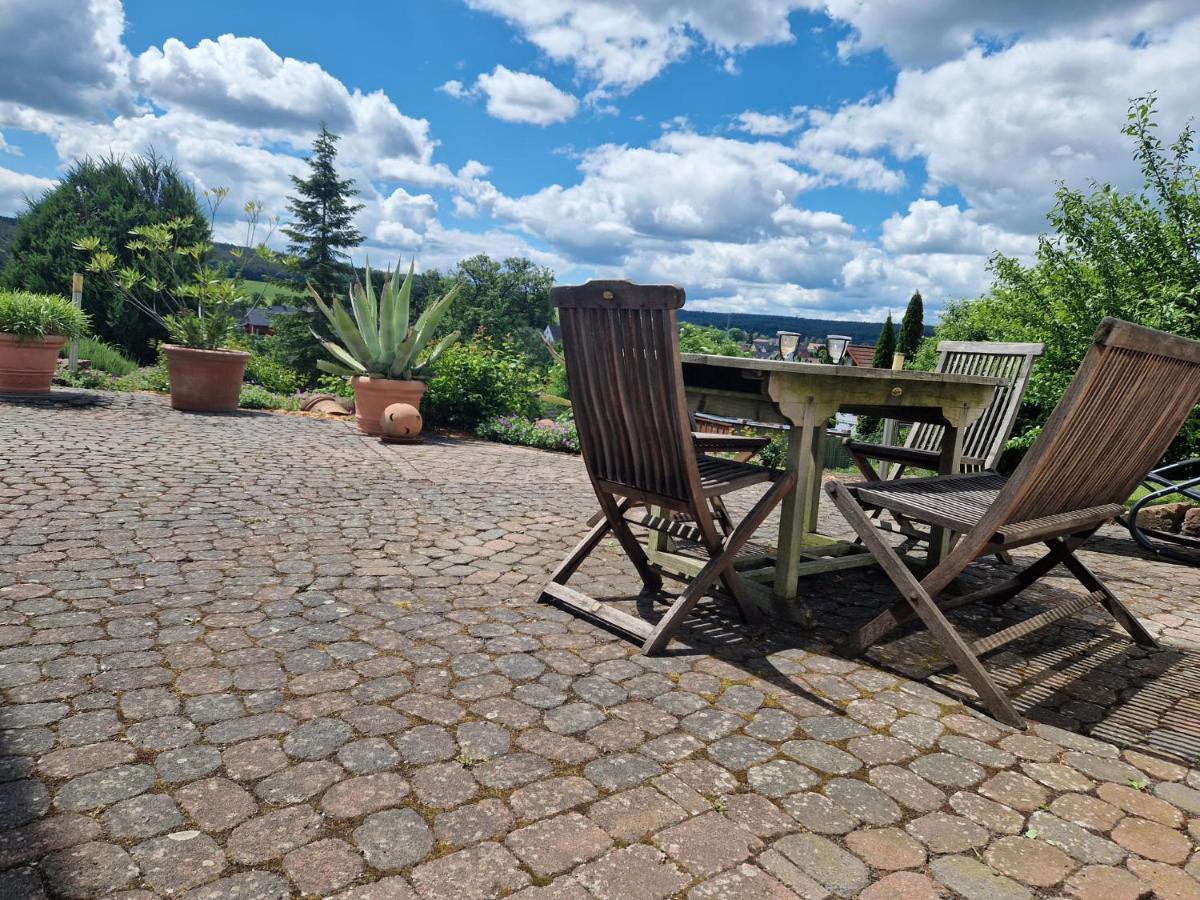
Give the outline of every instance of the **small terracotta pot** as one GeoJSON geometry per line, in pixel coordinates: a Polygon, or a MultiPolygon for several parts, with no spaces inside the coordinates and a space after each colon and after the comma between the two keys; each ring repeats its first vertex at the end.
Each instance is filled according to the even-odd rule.
{"type": "Polygon", "coordinates": [[[173,345],[162,345],[167,357],[170,388],[171,406],[176,410],[202,412],[232,412],[238,408],[240,390],[247,362],[251,354],[241,351],[192,349],[173,345]]]}
{"type": "Polygon", "coordinates": [[[426,389],[426,385],[423,381],[381,379],[357,376],[351,380],[355,395],[355,413],[358,430],[367,434],[378,435],[382,434],[380,422],[385,408],[396,403],[405,403],[419,409],[420,401],[426,389]]]}
{"type": "Polygon", "coordinates": [[[67,340],[61,336],[47,336],[39,338],[22,338],[10,333],[0,332],[0,393],[15,394],[42,394],[50,392],[58,355],[67,340]]]}

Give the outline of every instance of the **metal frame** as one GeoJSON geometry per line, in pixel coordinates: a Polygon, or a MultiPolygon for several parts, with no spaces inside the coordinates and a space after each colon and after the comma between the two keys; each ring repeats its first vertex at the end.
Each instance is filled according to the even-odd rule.
{"type": "Polygon", "coordinates": [[[1200,565],[1200,538],[1153,529],[1140,527],[1137,523],[1138,512],[1161,497],[1178,494],[1200,503],[1200,474],[1176,482],[1170,472],[1195,470],[1200,473],[1200,457],[1161,467],[1147,474],[1144,484],[1155,488],[1131,506],[1122,519],[1136,543],[1148,551],[1173,560],[1194,565],[1200,565]],[[1154,543],[1151,539],[1179,545],[1181,549],[1154,543]]]}

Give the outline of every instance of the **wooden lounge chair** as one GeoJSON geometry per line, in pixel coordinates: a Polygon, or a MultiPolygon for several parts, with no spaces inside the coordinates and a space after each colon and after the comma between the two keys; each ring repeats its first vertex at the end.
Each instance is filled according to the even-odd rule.
{"type": "Polygon", "coordinates": [[[593,281],[581,286],[553,288],[551,298],[559,312],[577,428],[586,467],[604,516],[555,570],[540,597],[640,641],[645,654],[661,651],[698,601],[717,581],[737,603],[745,617],[753,622],[758,613],[733,565],[741,548],[794,483],[794,476],[751,464],[697,454],[685,401],[675,313],[684,303],[684,290],[671,286],[641,286],[621,281],[593,281]],[[663,570],[652,564],[630,527],[632,523],[698,544],[709,560],[655,625],[566,586],[567,581],[608,532],[612,532],[638,572],[648,593],[661,590],[663,570]],[[726,535],[719,532],[710,504],[729,492],[762,484],[770,485],[745,518],[726,535]],[[635,503],[666,511],[660,516],[646,509],[634,514],[635,503]],[[677,520],[666,512],[686,514],[688,521],[677,520]]]}
{"type": "MultiPolygon", "coordinates": [[[[941,341],[935,372],[992,376],[1006,379],[1007,384],[997,388],[991,404],[977,420],[964,431],[960,472],[993,471],[1010,436],[1031,376],[1033,364],[1046,351],[1043,343],[1018,343],[941,341]]],[[[912,426],[903,447],[844,439],[843,445],[867,481],[901,478],[908,466],[937,471],[944,430],[942,425],[917,422],[912,426]],[[883,474],[872,464],[872,460],[891,464],[883,474]]],[[[928,534],[919,531],[903,515],[895,515],[896,525],[881,521],[878,528],[904,534],[907,538],[901,553],[928,539],[928,534]]],[[[880,510],[874,510],[872,517],[878,519],[880,510]]]]}
{"type": "Polygon", "coordinates": [[[1200,343],[1114,319],[1105,319],[1096,331],[1092,344],[1069,388],[1011,478],[988,472],[849,484],[827,481],[826,491],[899,590],[902,598],[864,626],[840,649],[847,655],[857,655],[915,616],[923,621],[996,719],[1021,728],[1024,721],[981,664],[979,657],[1094,604],[1101,604],[1138,644],[1155,647],[1155,641],[1123,604],[1074,553],[1103,523],[1124,511],[1123,503],[1163,454],[1200,398],[1200,343]],[[966,642],[944,615],[948,609],[983,600],[998,604],[1010,599],[1061,563],[1089,592],[973,643],[966,642]],[[881,508],[916,521],[949,529],[962,535],[950,553],[921,579],[915,576],[877,530],[867,511],[881,508]],[[1044,543],[1048,553],[1009,579],[962,596],[948,597],[943,591],[975,558],[1034,543],[1044,543]]]}
{"type": "MultiPolygon", "coordinates": [[[[943,341],[938,344],[936,372],[1001,377],[1009,383],[997,389],[992,402],[982,415],[964,431],[960,471],[967,472],[994,469],[1013,428],[1036,359],[1044,354],[1045,346],[1041,343],[1016,343],[943,341]]],[[[871,466],[870,459],[898,464],[892,477],[901,477],[905,467],[913,466],[937,471],[944,426],[928,423],[915,423],[902,447],[870,443],[847,439],[843,443],[867,480],[880,480],[880,474],[871,466]]]]}

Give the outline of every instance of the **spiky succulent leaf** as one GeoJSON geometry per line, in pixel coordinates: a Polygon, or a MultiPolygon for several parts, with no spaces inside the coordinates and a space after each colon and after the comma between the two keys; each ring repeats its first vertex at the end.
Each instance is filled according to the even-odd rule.
{"type": "Polygon", "coordinates": [[[372,355],[354,320],[339,301],[335,299],[333,303],[334,328],[344,347],[361,364],[368,368],[372,360],[372,355]]]}
{"type": "Polygon", "coordinates": [[[316,362],[317,368],[326,373],[339,376],[346,376],[351,377],[364,374],[363,373],[327,360],[322,359],[316,362]]]}
{"type": "Polygon", "coordinates": [[[326,340],[314,331],[313,335],[318,341],[330,354],[350,368],[357,374],[367,374],[368,368],[362,363],[350,352],[331,341],[326,340]]]}
{"type": "Polygon", "coordinates": [[[416,339],[416,332],[414,328],[409,328],[404,339],[398,347],[391,367],[389,371],[389,377],[405,379],[411,378],[411,364],[413,356],[412,347],[416,339]]]}
{"type": "Polygon", "coordinates": [[[367,349],[371,363],[376,363],[381,358],[381,351],[378,321],[378,303],[375,294],[369,264],[367,264],[365,287],[356,280],[350,291],[351,305],[358,332],[367,349]]]}
{"type": "Polygon", "coordinates": [[[336,322],[332,312],[311,283],[307,283],[307,287],[312,297],[318,308],[332,327],[336,328],[336,322]]]}
{"type": "Polygon", "coordinates": [[[433,349],[419,365],[413,369],[413,377],[418,378],[422,377],[429,372],[438,359],[446,349],[459,339],[461,331],[455,330],[442,338],[433,349]]]}
{"type": "MultiPolygon", "coordinates": [[[[398,285],[399,275],[398,269],[389,281],[385,289],[385,309],[381,311],[380,333],[382,345],[395,353],[407,334],[410,315],[411,291],[412,281],[415,264],[414,259],[402,284],[398,285]]],[[[394,356],[389,361],[389,371],[396,361],[394,356]]]]}
{"type": "Polygon", "coordinates": [[[441,298],[429,306],[422,314],[418,320],[415,330],[415,340],[410,352],[411,357],[415,358],[432,336],[440,321],[461,288],[461,283],[455,285],[441,298]]]}

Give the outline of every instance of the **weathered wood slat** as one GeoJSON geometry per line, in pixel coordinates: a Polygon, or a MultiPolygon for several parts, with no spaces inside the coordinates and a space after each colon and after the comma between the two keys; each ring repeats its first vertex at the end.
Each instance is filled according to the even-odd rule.
{"type": "Polygon", "coordinates": [[[703,535],[699,528],[685,521],[679,519],[657,516],[648,512],[626,518],[629,523],[664,533],[672,537],[702,545],[703,541],[703,535]]]}
{"type": "Polygon", "coordinates": [[[971,650],[976,656],[984,655],[1062,619],[1070,617],[1091,606],[1099,604],[1103,599],[1103,593],[1096,591],[1086,595],[1080,596],[1057,605],[1052,609],[1036,615],[972,643],[971,650]]]}
{"type": "MultiPolygon", "coordinates": [[[[1010,435],[1036,359],[1044,353],[1044,344],[944,341],[938,344],[937,373],[1001,378],[1004,382],[997,387],[991,403],[979,418],[966,429],[963,438],[963,458],[960,464],[961,471],[969,472],[993,469],[1010,435]]],[[[850,452],[864,458],[902,463],[902,467],[894,473],[894,477],[901,477],[905,464],[937,469],[937,453],[943,441],[943,426],[919,422],[911,428],[903,448],[884,448],[880,445],[864,444],[847,445],[850,452]],[[907,459],[895,454],[905,449],[917,452],[907,459]]]]}
{"type": "Polygon", "coordinates": [[[1103,523],[1122,513],[1125,508],[1122,504],[1108,504],[1103,506],[1058,514],[1007,525],[999,529],[993,538],[994,542],[1006,547],[1012,547],[1066,534],[1078,533],[1088,527],[1103,523]]]}
{"type": "Polygon", "coordinates": [[[565,585],[550,583],[543,590],[543,594],[584,615],[602,622],[636,640],[645,641],[651,633],[653,627],[644,620],[626,613],[610,605],[594,599],[565,585]]]}

